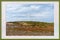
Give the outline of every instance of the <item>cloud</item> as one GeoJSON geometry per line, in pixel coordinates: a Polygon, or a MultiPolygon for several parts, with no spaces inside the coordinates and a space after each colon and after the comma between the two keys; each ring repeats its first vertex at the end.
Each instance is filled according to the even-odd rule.
{"type": "Polygon", "coordinates": [[[30,16],[40,17],[38,16],[42,17],[46,17],[49,16],[49,12],[44,12],[40,13],[37,13],[30,16]]]}
{"type": "MultiPolygon", "coordinates": [[[[37,5],[39,6],[35,5],[26,6],[19,4],[21,5],[18,5],[14,4],[16,5],[11,4],[13,5],[8,5],[7,7],[7,11],[10,11],[15,13],[16,12],[25,12],[32,11],[40,9],[41,6],[37,5]]],[[[26,5],[26,4],[25,3],[25,5],[26,5]]]]}
{"type": "Polygon", "coordinates": [[[38,9],[42,6],[32,5],[31,5],[30,8],[34,9],[38,9]]]}
{"type": "Polygon", "coordinates": [[[53,18],[54,17],[53,14],[54,11],[53,10],[54,8],[52,4],[51,3],[51,7],[49,3],[49,5],[45,4],[47,5],[42,4],[36,5],[38,4],[11,4],[13,5],[9,4],[6,6],[7,10],[7,17],[6,15],[7,21],[15,21],[21,20],[19,21],[24,20],[32,20],[32,19],[36,21],[42,21],[40,20],[44,21],[48,21],[45,19],[49,19],[48,22],[51,18],[52,20],[50,21],[53,21],[52,17],[53,18]],[[16,20],[16,19],[17,19],[18,20],[16,20]]]}

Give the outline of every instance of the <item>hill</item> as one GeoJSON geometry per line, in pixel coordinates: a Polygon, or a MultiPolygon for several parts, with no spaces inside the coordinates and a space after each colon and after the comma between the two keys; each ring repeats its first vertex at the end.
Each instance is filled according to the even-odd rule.
{"type": "Polygon", "coordinates": [[[12,36],[17,35],[18,36],[22,36],[20,35],[24,36],[22,35],[29,36],[50,36],[54,35],[54,23],[41,22],[29,21],[24,21],[16,22],[18,21],[14,22],[7,22],[6,25],[6,35],[9,36],[7,35],[12,36]]]}

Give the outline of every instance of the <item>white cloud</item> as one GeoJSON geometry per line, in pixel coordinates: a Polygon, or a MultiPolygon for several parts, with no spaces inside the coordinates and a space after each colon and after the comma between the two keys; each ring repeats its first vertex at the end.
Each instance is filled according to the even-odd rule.
{"type": "Polygon", "coordinates": [[[49,12],[45,11],[46,12],[38,13],[33,14],[30,16],[40,17],[44,17],[45,18],[49,17],[49,12]]]}
{"type": "Polygon", "coordinates": [[[10,12],[15,11],[17,10],[15,9],[18,9],[22,7],[22,5],[20,4],[6,4],[7,11],[12,11],[10,12]]]}
{"type": "Polygon", "coordinates": [[[30,8],[33,9],[38,9],[42,6],[31,5],[30,8]]]}
{"type": "Polygon", "coordinates": [[[14,15],[14,14],[11,16],[27,16],[27,14],[20,14],[16,15],[18,14],[14,15]]]}
{"type": "MultiPolygon", "coordinates": [[[[17,19],[17,20],[32,20],[33,19],[33,20],[36,20],[37,21],[40,20],[40,19],[43,20],[43,19],[49,19],[49,17],[51,17],[51,14],[54,14],[52,13],[53,12],[51,8],[47,6],[41,6],[41,5],[29,5],[29,6],[26,3],[25,6],[24,5],[18,4],[15,5],[15,4],[13,4],[11,5],[10,3],[7,7],[7,14],[8,16],[7,16],[7,19],[8,19],[8,17],[10,17],[9,19],[12,21],[12,20],[16,20],[17,19]],[[52,11],[52,12],[51,11],[52,11]],[[11,17],[10,16],[11,16],[11,17]],[[30,18],[29,18],[30,17],[30,18]]],[[[53,16],[52,17],[53,17],[53,16]]]]}
{"type": "Polygon", "coordinates": [[[26,7],[20,4],[20,5],[13,4],[9,4],[8,6],[7,4],[7,11],[10,11],[15,13],[16,12],[27,12],[33,10],[37,10],[41,8],[41,6],[31,5],[28,7],[26,7]],[[16,11],[16,9],[17,9],[17,10],[16,11]]]}

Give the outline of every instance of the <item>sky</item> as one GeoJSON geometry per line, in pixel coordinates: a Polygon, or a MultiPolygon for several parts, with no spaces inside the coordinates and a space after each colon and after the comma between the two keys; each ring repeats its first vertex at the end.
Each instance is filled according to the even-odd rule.
{"type": "Polygon", "coordinates": [[[54,4],[16,4],[12,3],[14,4],[7,4],[6,7],[6,20],[7,22],[16,21],[33,21],[46,22],[54,22],[54,4]]]}

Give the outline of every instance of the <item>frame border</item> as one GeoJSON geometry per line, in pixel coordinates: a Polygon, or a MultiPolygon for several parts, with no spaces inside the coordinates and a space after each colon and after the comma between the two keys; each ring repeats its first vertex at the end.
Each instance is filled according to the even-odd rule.
{"type": "MultiPolygon", "coordinates": [[[[1,22],[1,3],[2,1],[59,1],[59,7],[60,7],[60,1],[59,0],[2,0],[2,1],[0,1],[0,40],[3,40],[1,39],[1,24],[2,22],[1,22]]],[[[51,40],[51,39],[20,39],[20,40],[51,40]]],[[[60,31],[59,31],[59,39],[56,39],[56,40],[59,40],[60,39],[60,31]]],[[[11,40],[19,40],[19,39],[11,39],[11,40]]],[[[59,24],[60,24],[60,18],[59,18],[59,24]]],[[[5,39],[5,40],[9,40],[9,39],[5,39]]],[[[59,15],[60,15],[60,12],[59,12],[59,15]]],[[[60,28],[60,25],[59,25],[59,28],[60,28]]],[[[54,40],[53,38],[52,40],[54,40]]],[[[60,8],[59,9],[60,10],[60,8]]],[[[59,17],[60,17],[60,16],[59,17]]],[[[60,30],[60,29],[59,30],[60,30]]]]}

